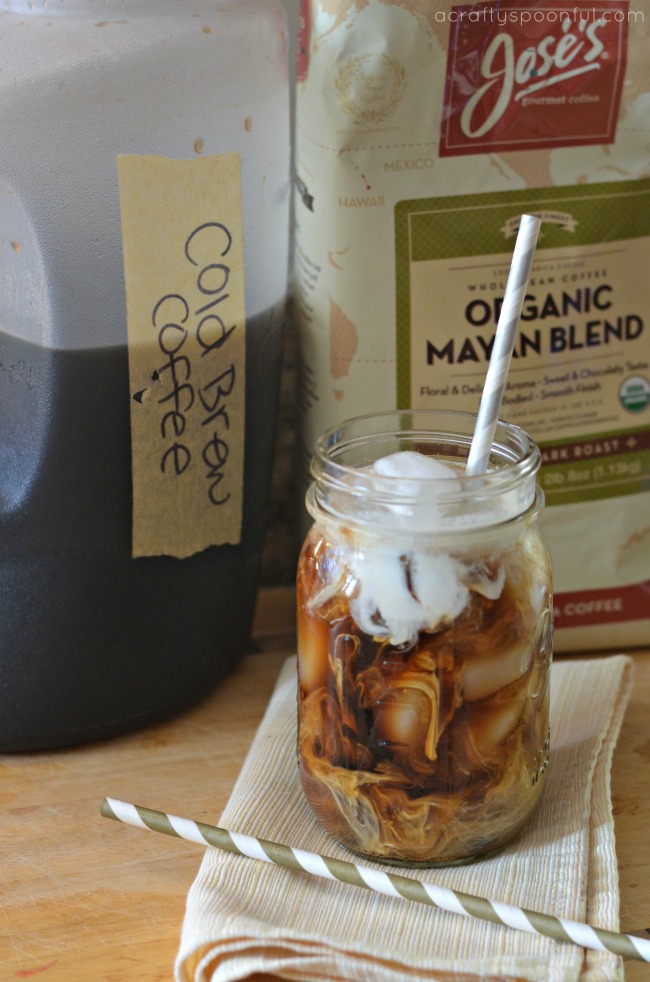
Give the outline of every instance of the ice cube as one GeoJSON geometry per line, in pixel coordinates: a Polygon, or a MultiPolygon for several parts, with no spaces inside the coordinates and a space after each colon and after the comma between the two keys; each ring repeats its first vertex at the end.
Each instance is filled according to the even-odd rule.
{"type": "MultiPolygon", "coordinates": [[[[371,466],[372,472],[380,476],[401,479],[434,480],[443,479],[457,479],[457,472],[434,457],[414,451],[399,451],[378,459],[371,466]]],[[[408,484],[406,489],[410,490],[412,486],[408,484]]]]}

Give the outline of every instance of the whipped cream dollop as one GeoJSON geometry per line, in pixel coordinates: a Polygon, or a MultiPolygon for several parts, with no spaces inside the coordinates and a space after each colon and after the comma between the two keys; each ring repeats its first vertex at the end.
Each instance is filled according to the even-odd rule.
{"type": "Polygon", "coordinates": [[[351,614],[361,630],[374,637],[386,638],[396,645],[414,640],[420,631],[433,631],[457,617],[467,606],[472,590],[494,600],[501,594],[505,576],[501,567],[497,573],[473,559],[466,562],[435,550],[427,540],[419,539],[417,532],[446,525],[440,515],[439,496],[459,488],[459,472],[433,457],[413,451],[400,451],[376,460],[367,471],[378,478],[377,487],[384,478],[391,478],[391,490],[406,503],[387,504],[387,510],[398,519],[399,528],[406,536],[378,538],[355,532],[354,545],[346,559],[355,584],[350,603],[351,614]]]}

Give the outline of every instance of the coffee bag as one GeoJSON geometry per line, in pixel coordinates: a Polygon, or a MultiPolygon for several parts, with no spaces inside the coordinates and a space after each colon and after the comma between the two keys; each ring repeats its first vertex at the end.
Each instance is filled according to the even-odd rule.
{"type": "Polygon", "coordinates": [[[650,254],[650,72],[645,55],[650,25],[626,0],[566,4],[558,0],[520,4],[512,0],[457,5],[441,0],[303,0],[296,105],[295,285],[301,356],[301,439],[307,461],[318,433],[351,415],[391,408],[477,409],[492,346],[520,215],[528,211],[543,220],[501,416],[526,428],[541,446],[544,462],[541,476],[547,507],[542,524],[554,562],[556,650],[582,650],[647,644],[650,640],[650,541],[648,480],[650,473],[650,280],[646,271],[650,254]]]}

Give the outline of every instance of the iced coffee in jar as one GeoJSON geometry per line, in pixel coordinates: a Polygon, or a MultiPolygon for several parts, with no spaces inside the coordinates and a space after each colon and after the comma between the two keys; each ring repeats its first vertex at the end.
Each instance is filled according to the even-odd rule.
{"type": "Polygon", "coordinates": [[[552,644],[552,588],[549,556],[537,526],[544,499],[536,481],[541,453],[527,434],[516,426],[498,423],[488,472],[470,477],[464,473],[476,417],[469,414],[421,410],[393,412],[350,419],[318,440],[306,506],[315,521],[304,543],[298,566],[299,769],[304,792],[317,818],[334,839],[364,856],[390,862],[430,865],[467,862],[498,850],[517,834],[532,813],[542,791],[549,750],[549,687],[552,644]]]}

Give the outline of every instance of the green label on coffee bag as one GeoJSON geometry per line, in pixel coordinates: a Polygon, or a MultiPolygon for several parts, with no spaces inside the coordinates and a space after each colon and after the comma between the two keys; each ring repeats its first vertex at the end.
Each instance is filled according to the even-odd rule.
{"type": "Polygon", "coordinates": [[[593,500],[622,495],[641,493],[647,489],[650,472],[650,431],[646,430],[596,434],[593,438],[564,442],[547,441],[542,448],[543,467],[540,476],[540,483],[545,493],[547,504],[564,504],[582,501],[586,497],[593,500]]]}
{"type": "Polygon", "coordinates": [[[650,418],[650,379],[648,333],[650,329],[650,278],[645,267],[650,237],[650,180],[403,201],[396,206],[397,388],[400,408],[423,407],[477,411],[504,295],[520,215],[525,212],[542,218],[542,229],[522,311],[501,416],[526,428],[543,448],[564,448],[567,454],[579,453],[578,444],[590,445],[615,435],[619,444],[597,456],[546,462],[544,480],[549,504],[640,492],[650,470],[648,455],[638,445],[625,448],[625,440],[647,435],[650,418]]]}

